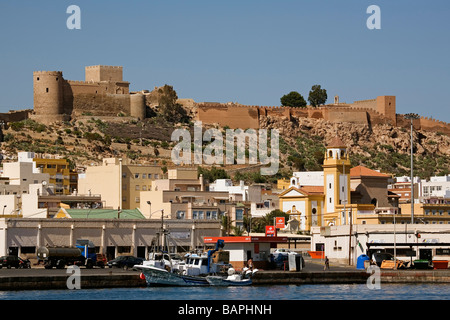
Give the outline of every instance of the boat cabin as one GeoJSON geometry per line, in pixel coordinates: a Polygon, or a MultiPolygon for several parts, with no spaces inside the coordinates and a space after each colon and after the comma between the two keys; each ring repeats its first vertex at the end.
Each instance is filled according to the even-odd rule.
{"type": "Polygon", "coordinates": [[[226,236],[224,237],[204,237],[204,241],[205,245],[215,244],[220,239],[224,240],[225,245],[224,250],[229,252],[229,263],[237,270],[244,268],[247,264],[248,259],[252,259],[254,267],[260,269],[268,269],[270,262],[270,249],[277,248],[278,243],[288,243],[288,237],[244,236],[226,236]]]}

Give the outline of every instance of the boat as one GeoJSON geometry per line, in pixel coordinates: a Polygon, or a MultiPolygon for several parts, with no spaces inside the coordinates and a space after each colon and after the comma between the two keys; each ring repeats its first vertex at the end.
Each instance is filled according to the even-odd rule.
{"type": "Polygon", "coordinates": [[[221,276],[206,276],[206,279],[211,286],[244,286],[252,284],[252,280],[251,276],[259,270],[256,269],[252,271],[245,267],[242,274],[237,274],[233,268],[228,269],[228,275],[226,278],[221,276]]]}
{"type": "Polygon", "coordinates": [[[158,267],[150,265],[136,265],[136,269],[140,270],[147,283],[147,285],[152,286],[158,285],[163,286],[208,286],[209,284],[205,277],[197,276],[191,276],[171,271],[173,270],[158,267]]]}
{"type": "Polygon", "coordinates": [[[141,277],[145,279],[148,286],[207,286],[211,284],[207,281],[206,275],[216,275],[225,274],[231,266],[228,262],[229,260],[229,252],[221,250],[224,246],[224,241],[219,239],[216,244],[216,248],[201,254],[190,253],[185,256],[184,260],[176,259],[172,259],[171,255],[166,252],[152,253],[150,258],[141,265],[135,265],[134,268],[141,271],[141,277]]]}

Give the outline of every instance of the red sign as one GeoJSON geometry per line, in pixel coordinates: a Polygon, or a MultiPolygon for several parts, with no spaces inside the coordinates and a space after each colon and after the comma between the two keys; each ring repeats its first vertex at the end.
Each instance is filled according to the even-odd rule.
{"type": "Polygon", "coordinates": [[[265,235],[268,237],[275,237],[276,235],[276,228],[273,226],[266,226],[265,235]]]}
{"type": "Polygon", "coordinates": [[[284,229],[285,227],[285,217],[277,217],[275,218],[276,222],[275,225],[277,229],[284,229]]]}

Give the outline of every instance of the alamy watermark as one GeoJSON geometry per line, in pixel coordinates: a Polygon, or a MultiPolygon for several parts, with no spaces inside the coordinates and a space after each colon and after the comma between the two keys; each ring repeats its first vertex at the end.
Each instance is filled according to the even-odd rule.
{"type": "Polygon", "coordinates": [[[267,129],[261,129],[257,130],[251,129],[244,130],[240,129],[226,129],[225,140],[222,131],[215,128],[207,129],[203,134],[202,121],[196,121],[194,125],[194,136],[192,140],[190,131],[186,129],[177,129],[172,132],[171,140],[177,143],[172,150],[171,157],[173,163],[177,165],[184,164],[192,164],[221,165],[246,164],[246,159],[248,154],[248,164],[258,164],[258,158],[261,165],[269,165],[260,169],[261,175],[274,175],[278,172],[279,164],[279,133],[277,129],[271,129],[269,138],[267,129]],[[268,150],[268,140],[270,140],[270,157],[268,150]],[[205,146],[204,142],[209,142],[205,146]],[[225,148],[225,157],[224,154],[224,146],[225,148]]]}
{"type": "Polygon", "coordinates": [[[367,28],[371,30],[376,29],[381,29],[381,10],[379,6],[375,5],[371,5],[367,8],[366,12],[367,14],[371,14],[368,18],[366,22],[366,24],[367,28]]]}
{"type": "Polygon", "coordinates": [[[367,273],[371,274],[370,275],[367,280],[366,284],[369,289],[373,290],[377,290],[381,289],[381,274],[380,269],[378,266],[374,265],[370,265],[367,269],[367,273]]]}
{"type": "Polygon", "coordinates": [[[72,14],[67,18],[66,22],[66,25],[69,30],[77,29],[81,29],[81,10],[79,6],[75,5],[71,5],[67,7],[66,12],[68,14],[72,14]]]}
{"type": "Polygon", "coordinates": [[[67,288],[71,290],[76,289],[81,289],[81,268],[75,265],[70,265],[67,269],[66,273],[71,274],[66,281],[66,284],[67,288]]]}

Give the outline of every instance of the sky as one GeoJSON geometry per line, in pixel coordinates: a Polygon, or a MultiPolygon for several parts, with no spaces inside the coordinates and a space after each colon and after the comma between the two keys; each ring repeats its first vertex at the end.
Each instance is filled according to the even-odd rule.
{"type": "Polygon", "coordinates": [[[92,65],[122,65],[124,80],[130,82],[130,91],[149,90],[165,84],[172,85],[180,98],[191,98],[198,102],[236,102],[246,105],[279,106],[281,96],[292,91],[298,91],[307,99],[311,87],[317,83],[327,90],[328,98],[327,103],[333,103],[333,96],[338,95],[341,102],[372,99],[382,95],[396,95],[397,114],[414,113],[450,123],[450,0],[421,1],[391,0],[327,0],[271,0],[213,1],[209,0],[85,1],[3,1],[0,6],[0,113],[33,107],[32,73],[39,70],[62,71],[66,80],[84,80],[84,67],[92,65]],[[68,29],[66,23],[71,14],[66,12],[70,4],[80,7],[81,29],[68,29]],[[366,12],[370,4],[380,7],[380,29],[369,29],[366,23],[373,13],[366,12]]]}

